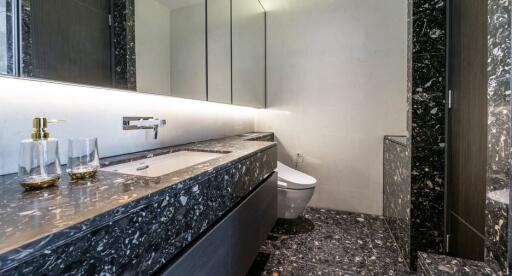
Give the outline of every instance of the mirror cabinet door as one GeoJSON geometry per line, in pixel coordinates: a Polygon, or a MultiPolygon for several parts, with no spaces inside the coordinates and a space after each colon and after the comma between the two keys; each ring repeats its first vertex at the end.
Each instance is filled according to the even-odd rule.
{"type": "Polygon", "coordinates": [[[233,104],[260,108],[265,107],[265,11],[258,0],[232,0],[232,56],[233,100],[233,104]]]}
{"type": "Polygon", "coordinates": [[[208,51],[207,57],[208,61],[208,101],[231,104],[231,96],[231,10],[231,0],[208,0],[207,5],[207,29],[208,51]]]}
{"type": "MultiPolygon", "coordinates": [[[[206,100],[206,24],[205,20],[206,8],[205,0],[190,0],[186,1],[172,0],[165,0],[168,2],[174,2],[178,4],[175,8],[171,10],[170,16],[171,66],[171,96],[200,100],[206,100]]],[[[146,0],[139,0],[145,2],[146,0]]]]}
{"type": "MultiPolygon", "coordinates": [[[[182,1],[176,0],[135,0],[135,43],[136,83],[137,91],[200,100],[206,100],[206,58],[205,23],[205,0],[182,1]]],[[[129,0],[116,0],[124,3],[129,0]]]]}
{"type": "MultiPolygon", "coordinates": [[[[162,2],[154,0],[135,0],[134,12],[135,32],[135,60],[136,90],[140,92],[150,93],[171,96],[171,8],[166,6],[162,2]]],[[[122,30],[125,24],[117,24],[122,30]]]]}

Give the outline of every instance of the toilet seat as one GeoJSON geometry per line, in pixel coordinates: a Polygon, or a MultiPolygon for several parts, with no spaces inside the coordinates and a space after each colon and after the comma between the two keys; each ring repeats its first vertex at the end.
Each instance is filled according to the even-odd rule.
{"type": "Polygon", "coordinates": [[[317,181],[314,177],[308,175],[296,170],[289,167],[285,165],[280,162],[278,162],[276,171],[278,172],[278,188],[298,190],[310,189],[314,188],[317,181]]]}
{"type": "Polygon", "coordinates": [[[316,182],[315,178],[306,174],[293,169],[279,162],[278,162],[276,171],[278,174],[278,217],[285,219],[295,219],[301,215],[312,198],[314,194],[316,182]]]}

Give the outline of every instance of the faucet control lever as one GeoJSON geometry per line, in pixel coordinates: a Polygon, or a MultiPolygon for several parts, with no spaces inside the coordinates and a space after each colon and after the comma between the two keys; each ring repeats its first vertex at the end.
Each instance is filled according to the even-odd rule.
{"type": "Polygon", "coordinates": [[[133,130],[148,129],[152,129],[154,132],[154,139],[158,139],[158,131],[159,127],[162,127],[166,125],[166,120],[163,120],[152,117],[144,117],[136,116],[126,117],[127,116],[123,117],[123,130],[133,130]]]}

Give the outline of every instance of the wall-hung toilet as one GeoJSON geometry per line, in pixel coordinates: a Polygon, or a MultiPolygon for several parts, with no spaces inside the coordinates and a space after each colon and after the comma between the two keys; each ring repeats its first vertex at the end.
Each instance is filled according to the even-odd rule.
{"type": "Polygon", "coordinates": [[[313,177],[291,168],[278,161],[277,171],[278,173],[278,218],[295,219],[302,213],[313,196],[316,183],[316,179],[313,177]]]}

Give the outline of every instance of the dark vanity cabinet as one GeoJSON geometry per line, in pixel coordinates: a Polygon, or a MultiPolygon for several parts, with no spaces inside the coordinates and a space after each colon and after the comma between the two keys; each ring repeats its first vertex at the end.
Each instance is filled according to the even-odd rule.
{"type": "Polygon", "coordinates": [[[161,270],[160,274],[172,276],[189,275],[245,275],[257,254],[259,248],[272,228],[277,218],[277,173],[272,173],[263,183],[234,208],[217,223],[186,248],[182,253],[161,270]]]}

